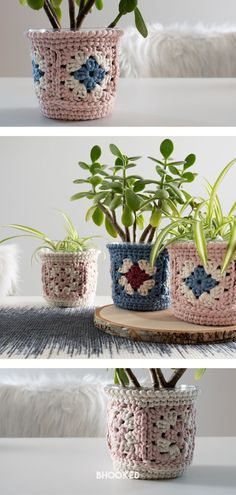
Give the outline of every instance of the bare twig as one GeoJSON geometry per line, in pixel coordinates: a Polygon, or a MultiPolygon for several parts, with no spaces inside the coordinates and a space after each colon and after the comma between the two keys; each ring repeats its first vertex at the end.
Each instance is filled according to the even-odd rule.
{"type": "Polygon", "coordinates": [[[136,243],[136,234],[137,224],[136,219],[133,225],[133,243],[136,243]]]}
{"type": "Polygon", "coordinates": [[[149,234],[148,241],[146,242],[151,243],[152,243],[156,230],[156,228],[154,227],[152,227],[149,234]]]}
{"type": "Polygon", "coordinates": [[[159,389],[159,382],[156,371],[155,369],[149,369],[150,374],[153,385],[155,389],[159,389]]]}
{"type": "Polygon", "coordinates": [[[128,377],[130,381],[136,388],[140,388],[141,387],[137,379],[134,374],[130,368],[125,368],[125,371],[128,376],[128,377]]]}
{"type": "Polygon", "coordinates": [[[79,29],[81,26],[84,20],[84,19],[92,8],[95,3],[95,0],[87,0],[87,1],[83,8],[79,11],[76,21],[76,29],[79,29]]]}
{"type": "Polygon", "coordinates": [[[126,232],[125,238],[126,242],[130,242],[131,241],[130,236],[129,228],[127,227],[125,227],[125,234],[126,232]]]}
{"type": "Polygon", "coordinates": [[[167,388],[174,388],[177,383],[181,378],[186,371],[188,369],[179,369],[175,371],[174,372],[170,379],[167,383],[167,388]]]}
{"type": "Polygon", "coordinates": [[[60,23],[58,18],[49,0],[45,0],[44,5],[44,10],[51,24],[54,29],[60,29],[60,23]]]}
{"type": "Polygon", "coordinates": [[[73,31],[74,30],[76,26],[75,11],[75,4],[74,0],[68,0],[69,6],[70,25],[70,27],[73,31]]]}

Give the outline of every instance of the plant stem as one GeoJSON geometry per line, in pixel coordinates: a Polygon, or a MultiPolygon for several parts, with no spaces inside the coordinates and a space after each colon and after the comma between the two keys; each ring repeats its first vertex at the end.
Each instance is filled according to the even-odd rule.
{"type": "Polygon", "coordinates": [[[116,18],[112,21],[108,27],[109,28],[114,28],[117,24],[122,16],[122,15],[123,14],[119,13],[116,18]]]}
{"type": "Polygon", "coordinates": [[[95,0],[87,0],[87,2],[81,10],[80,9],[76,20],[76,29],[78,30],[81,26],[85,18],[88,14],[91,9],[95,3],[95,0]]]}
{"type": "Polygon", "coordinates": [[[148,241],[146,242],[151,243],[152,243],[156,230],[155,226],[154,228],[153,226],[150,231],[149,238],[148,236],[148,241]]]}
{"type": "Polygon", "coordinates": [[[174,388],[179,380],[180,380],[183,375],[186,371],[188,369],[179,369],[175,371],[174,372],[170,379],[167,383],[167,388],[174,388]]]}
{"type": "Polygon", "coordinates": [[[80,4],[79,11],[80,13],[82,11],[85,5],[85,0],[80,0],[80,4]]]}
{"type": "Polygon", "coordinates": [[[125,240],[126,242],[130,243],[131,241],[129,229],[128,227],[125,227],[125,233],[126,231],[125,240]]]}
{"type": "Polygon", "coordinates": [[[159,381],[157,376],[156,371],[155,369],[149,369],[150,374],[153,385],[155,389],[159,389],[159,381]]]}
{"type": "Polygon", "coordinates": [[[162,369],[156,369],[156,373],[158,377],[160,384],[163,388],[166,388],[167,383],[163,374],[161,370],[162,369]]]}
{"type": "Polygon", "coordinates": [[[150,224],[144,229],[144,230],[140,238],[140,242],[139,240],[140,243],[144,243],[149,233],[152,228],[150,224]]]}
{"type": "Polygon", "coordinates": [[[130,381],[136,388],[140,388],[141,387],[137,379],[134,374],[130,368],[125,368],[125,371],[128,376],[130,381]]]}
{"type": "Polygon", "coordinates": [[[45,0],[44,6],[44,10],[51,24],[54,29],[60,29],[60,23],[56,14],[49,0],[45,0]]]}
{"type": "Polygon", "coordinates": [[[100,202],[98,202],[98,205],[103,212],[107,217],[110,222],[113,226],[117,233],[119,235],[123,242],[125,242],[126,238],[126,234],[125,233],[122,229],[117,222],[116,217],[113,213],[113,216],[112,216],[105,206],[100,202]]]}
{"type": "Polygon", "coordinates": [[[135,221],[133,225],[133,243],[136,243],[136,230],[137,226],[136,217],[136,213],[135,216],[135,221]]]}
{"type": "Polygon", "coordinates": [[[68,0],[69,6],[70,25],[70,27],[73,31],[74,30],[76,26],[75,13],[75,5],[74,0],[68,0]]]}

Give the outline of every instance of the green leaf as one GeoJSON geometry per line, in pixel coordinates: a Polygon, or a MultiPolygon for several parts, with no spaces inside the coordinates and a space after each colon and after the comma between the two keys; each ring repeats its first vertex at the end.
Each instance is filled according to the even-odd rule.
{"type": "Polygon", "coordinates": [[[185,170],[191,167],[196,161],[196,155],[194,154],[189,154],[186,158],[185,160],[184,169],[185,170]]]}
{"type": "Polygon", "coordinates": [[[98,207],[97,207],[92,215],[93,222],[98,226],[100,227],[103,223],[104,219],[104,214],[100,208],[98,207]]]}
{"type": "Polygon", "coordinates": [[[128,205],[125,205],[124,209],[123,210],[121,219],[122,223],[125,227],[129,227],[133,225],[135,218],[133,211],[130,209],[128,205]]]}
{"type": "Polygon", "coordinates": [[[136,219],[136,223],[139,229],[142,230],[143,230],[144,226],[144,216],[141,214],[137,216],[136,219]]]}
{"type": "Polygon", "coordinates": [[[133,187],[133,191],[135,192],[139,192],[144,190],[145,188],[145,182],[143,180],[140,180],[136,181],[133,187]]]}
{"type": "Polygon", "coordinates": [[[127,375],[124,369],[120,368],[115,368],[114,371],[114,383],[118,385],[120,385],[122,381],[124,384],[125,385],[129,385],[129,380],[127,375]]]}
{"type": "Polygon", "coordinates": [[[22,5],[26,5],[27,4],[27,0],[19,0],[19,3],[22,5]]]}
{"type": "Polygon", "coordinates": [[[128,189],[127,189],[125,193],[126,202],[129,208],[134,211],[138,211],[140,207],[140,202],[141,204],[139,197],[132,190],[128,189]]]}
{"type": "Polygon", "coordinates": [[[35,10],[41,10],[39,9],[43,8],[44,4],[44,0],[27,0],[27,2],[28,6],[35,10]]]}
{"type": "Polygon", "coordinates": [[[92,218],[93,213],[94,213],[97,207],[98,206],[94,205],[92,206],[88,209],[86,213],[85,220],[88,221],[92,218]]]}
{"type": "Polygon", "coordinates": [[[160,146],[160,151],[165,160],[169,159],[173,152],[174,148],[173,142],[169,139],[167,139],[163,141],[160,146]]]}
{"type": "Polygon", "coordinates": [[[196,174],[194,174],[190,172],[187,172],[183,174],[182,177],[183,178],[187,180],[189,182],[193,182],[195,180],[196,174]]]}
{"type": "Polygon", "coordinates": [[[82,161],[78,162],[78,164],[82,169],[89,170],[90,166],[89,168],[89,165],[84,162],[80,162],[82,161]]]}
{"type": "Polygon", "coordinates": [[[106,230],[111,237],[116,238],[117,238],[118,235],[114,227],[110,221],[109,221],[107,217],[105,219],[105,226],[106,230]]]}
{"type": "Polygon", "coordinates": [[[102,182],[102,178],[97,176],[94,176],[89,179],[89,183],[90,183],[95,187],[101,183],[102,182]]]}
{"type": "Polygon", "coordinates": [[[155,228],[159,227],[162,215],[162,210],[159,208],[155,208],[155,209],[152,214],[149,222],[151,226],[155,228]]]}
{"type": "Polygon", "coordinates": [[[234,218],[233,223],[231,230],[231,233],[229,242],[226,253],[224,259],[221,271],[222,275],[225,272],[232,260],[235,256],[236,250],[236,218],[234,218]]]}
{"type": "Polygon", "coordinates": [[[205,267],[207,264],[207,244],[204,231],[204,227],[202,221],[198,220],[193,224],[193,234],[196,247],[200,258],[204,265],[205,267]]]}
{"type": "Polygon", "coordinates": [[[169,198],[169,194],[168,191],[164,190],[165,189],[160,189],[155,192],[155,199],[157,199],[164,200],[169,198]]]}
{"type": "Polygon", "coordinates": [[[137,6],[138,1],[136,0],[120,0],[119,5],[119,10],[120,14],[125,15],[130,12],[134,11],[137,6]]]}
{"type": "Polygon", "coordinates": [[[119,196],[115,196],[112,200],[110,204],[110,207],[111,211],[115,210],[116,208],[120,206],[122,202],[122,198],[119,196]]]}
{"type": "Polygon", "coordinates": [[[9,227],[14,229],[19,230],[24,232],[33,234],[40,238],[46,238],[47,236],[46,234],[40,231],[30,227],[24,225],[18,224],[10,224],[9,227]]]}
{"type": "Polygon", "coordinates": [[[236,164],[236,159],[235,159],[230,162],[227,165],[222,171],[219,175],[217,179],[212,188],[211,195],[210,194],[208,213],[207,218],[208,224],[211,221],[214,208],[214,205],[215,197],[217,194],[218,189],[221,183],[228,172],[232,167],[232,166],[236,164]]]}
{"type": "Polygon", "coordinates": [[[110,150],[113,155],[119,157],[122,162],[123,165],[123,156],[121,152],[116,145],[112,144],[111,143],[109,147],[110,149],[110,150]]]}
{"type": "Polygon", "coordinates": [[[95,3],[95,5],[98,10],[102,10],[103,8],[103,0],[96,0],[95,3]]]}
{"type": "Polygon", "coordinates": [[[172,174],[180,176],[178,175],[180,175],[180,171],[173,165],[169,165],[169,169],[172,174]]]}
{"type": "Polygon", "coordinates": [[[200,380],[206,371],[206,368],[200,368],[202,369],[198,369],[196,370],[194,375],[195,379],[196,380],[200,380]]]}
{"type": "Polygon", "coordinates": [[[174,196],[178,201],[180,204],[184,204],[185,202],[185,198],[182,192],[173,184],[168,184],[168,189],[172,192],[174,196]]]}
{"type": "Polygon", "coordinates": [[[145,38],[148,36],[148,30],[144,20],[140,11],[137,6],[134,10],[135,20],[135,25],[140,34],[145,38]]]}
{"type": "Polygon", "coordinates": [[[72,202],[73,201],[78,200],[83,198],[86,197],[87,197],[87,196],[89,192],[89,191],[87,192],[80,192],[75,194],[70,198],[72,202]]]}
{"type": "Polygon", "coordinates": [[[95,145],[91,150],[90,155],[92,163],[97,162],[101,156],[102,150],[101,152],[101,148],[97,145],[95,145]]]}

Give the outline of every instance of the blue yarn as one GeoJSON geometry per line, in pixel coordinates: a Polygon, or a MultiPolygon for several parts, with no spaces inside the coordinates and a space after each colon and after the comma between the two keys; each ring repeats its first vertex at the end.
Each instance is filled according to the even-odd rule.
{"type": "Polygon", "coordinates": [[[95,59],[94,57],[89,57],[86,62],[82,66],[82,67],[74,72],[70,74],[74,76],[74,78],[85,85],[87,92],[89,92],[95,88],[97,84],[100,84],[103,80],[106,74],[106,70],[102,68],[95,59]]]}
{"type": "Polygon", "coordinates": [[[214,279],[211,275],[206,273],[204,267],[199,265],[199,266],[195,267],[194,270],[190,276],[189,276],[184,280],[187,287],[192,290],[193,293],[197,299],[205,292],[210,294],[210,291],[220,283],[214,279]]]}
{"type": "Polygon", "coordinates": [[[38,64],[36,63],[34,59],[32,61],[32,69],[34,81],[35,83],[40,81],[41,78],[44,74],[44,72],[40,69],[38,64]]]}
{"type": "Polygon", "coordinates": [[[150,255],[152,246],[149,244],[116,243],[107,245],[110,254],[111,266],[112,288],[112,297],[115,304],[117,306],[124,309],[140,311],[156,311],[166,309],[170,306],[169,279],[169,261],[168,252],[165,250],[160,254],[155,264],[156,272],[152,277],[155,281],[155,286],[149,291],[148,295],[142,295],[135,291],[131,295],[126,292],[123,286],[119,285],[119,280],[122,275],[118,270],[122,265],[125,258],[131,259],[134,264],[137,264],[139,260],[145,260],[150,262],[150,255]]]}

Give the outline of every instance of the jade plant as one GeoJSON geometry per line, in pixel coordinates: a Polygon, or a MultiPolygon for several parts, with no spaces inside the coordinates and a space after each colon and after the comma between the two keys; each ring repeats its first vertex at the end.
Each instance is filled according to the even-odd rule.
{"type": "MultiPolygon", "coordinates": [[[[66,0],[68,4],[68,10],[70,22],[70,29],[75,30],[79,30],[87,17],[94,9],[102,10],[104,6],[104,0],[66,0]]],[[[25,5],[36,11],[43,9],[54,29],[61,29],[62,12],[61,7],[64,0],[19,0],[21,5],[25,5]]],[[[115,28],[122,17],[130,13],[134,15],[135,24],[137,29],[143,37],[147,37],[148,31],[141,13],[138,7],[138,0],[121,0],[118,2],[118,7],[117,14],[114,19],[109,25],[108,28],[115,28]]]]}
{"type": "MultiPolygon", "coordinates": [[[[152,368],[148,370],[150,375],[151,381],[153,388],[160,390],[161,389],[174,389],[184,374],[186,373],[187,369],[180,369],[182,368],[172,370],[171,378],[166,378],[163,372],[160,368],[152,368]]],[[[124,387],[130,387],[141,388],[141,385],[136,376],[134,372],[129,368],[115,368],[114,373],[114,382],[116,385],[120,385],[124,387]]],[[[201,368],[196,370],[194,374],[195,379],[198,380],[202,377],[206,370],[205,368],[201,368]]]]}
{"type": "MultiPolygon", "coordinates": [[[[127,156],[114,144],[110,144],[110,151],[113,156],[113,164],[105,165],[101,159],[102,151],[100,147],[96,145],[90,150],[90,161],[86,163],[80,161],[78,166],[86,172],[86,177],[74,180],[74,184],[83,186],[83,190],[73,195],[71,201],[87,198],[92,204],[87,211],[86,216],[87,221],[91,219],[98,227],[105,223],[106,232],[113,238],[119,238],[124,242],[130,242],[151,243],[160,226],[162,219],[171,215],[175,218],[181,206],[183,212],[188,205],[194,207],[191,196],[186,190],[186,185],[194,180],[197,174],[190,170],[196,160],[196,156],[192,153],[179,162],[173,159],[174,145],[170,139],[165,139],[160,146],[161,158],[148,157],[155,165],[156,176],[151,179],[142,176],[136,173],[137,163],[141,158],[140,156],[127,156]]],[[[146,159],[142,169],[147,170],[146,159]]]]}
{"type": "Polygon", "coordinates": [[[84,251],[89,249],[91,240],[95,236],[84,237],[80,237],[72,221],[68,215],[62,212],[61,213],[65,221],[66,238],[59,240],[53,240],[45,233],[28,226],[17,224],[12,224],[8,225],[8,227],[18,231],[24,232],[24,234],[14,235],[1,240],[0,244],[20,237],[26,237],[35,238],[41,242],[41,244],[34,252],[34,256],[41,251],[46,249],[55,253],[59,252],[64,253],[75,253],[84,251]]]}
{"type": "Polygon", "coordinates": [[[194,198],[189,197],[189,202],[195,205],[194,213],[187,216],[183,216],[181,211],[176,210],[176,214],[171,216],[170,223],[160,231],[153,246],[151,254],[151,262],[153,266],[155,261],[162,250],[170,245],[179,241],[194,241],[199,257],[205,267],[208,261],[208,252],[207,245],[209,241],[223,242],[227,242],[227,247],[221,268],[221,273],[225,272],[235,255],[236,251],[236,202],[234,202],[228,213],[225,216],[218,194],[218,190],[224,178],[229,171],[236,163],[236,159],[233,159],[221,172],[213,185],[207,184],[207,191],[208,195],[207,199],[202,199],[198,204],[194,198]]]}

